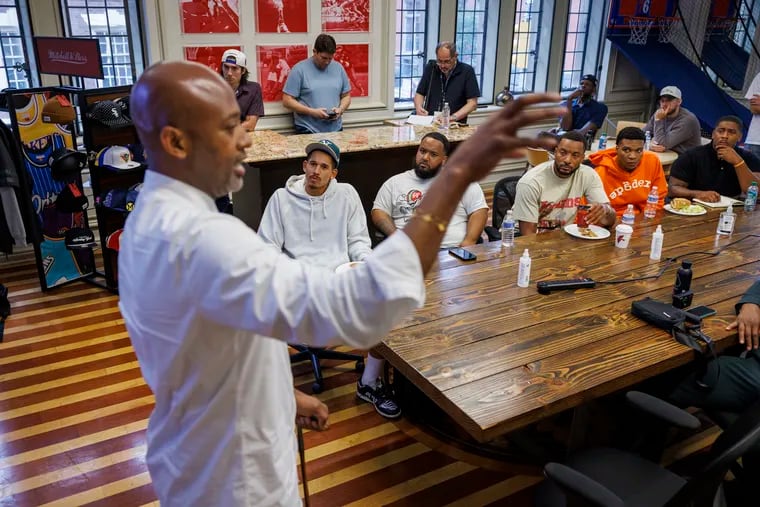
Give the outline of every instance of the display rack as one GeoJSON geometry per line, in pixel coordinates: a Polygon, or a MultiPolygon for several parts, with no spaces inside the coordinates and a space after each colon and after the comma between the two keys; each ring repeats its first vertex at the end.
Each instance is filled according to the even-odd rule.
{"type": "Polygon", "coordinates": [[[96,162],[98,152],[110,146],[126,146],[140,143],[134,126],[110,128],[88,117],[86,113],[95,103],[106,100],[112,101],[130,96],[131,86],[122,86],[81,91],[78,96],[78,104],[82,113],[82,127],[83,143],[89,155],[90,178],[93,194],[96,200],[95,211],[100,237],[106,284],[109,290],[118,292],[118,251],[108,245],[107,240],[110,235],[123,227],[129,212],[110,208],[97,201],[111,189],[127,189],[143,181],[145,170],[143,165],[139,168],[115,171],[98,166],[96,162]]]}

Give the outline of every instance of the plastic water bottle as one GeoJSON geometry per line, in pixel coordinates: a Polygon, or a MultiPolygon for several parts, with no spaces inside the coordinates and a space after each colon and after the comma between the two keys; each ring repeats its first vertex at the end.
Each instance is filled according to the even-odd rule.
{"type": "Polygon", "coordinates": [[[650,219],[655,217],[657,212],[657,206],[659,201],[658,186],[652,186],[651,190],[648,195],[647,200],[646,206],[644,212],[645,218],[650,219]]]}
{"type": "Polygon", "coordinates": [[[504,247],[512,247],[514,244],[515,228],[515,224],[512,213],[511,209],[507,211],[507,212],[503,219],[501,231],[501,242],[504,247]]]}
{"type": "Polygon", "coordinates": [[[750,212],[755,210],[757,200],[758,192],[758,187],[757,182],[753,181],[748,188],[746,193],[746,197],[744,205],[744,210],[750,212]]]}
{"type": "Polygon", "coordinates": [[[525,249],[519,261],[518,279],[517,284],[520,287],[528,287],[530,282],[531,259],[529,255],[529,250],[525,249]]]}
{"type": "Polygon", "coordinates": [[[441,128],[448,131],[450,124],[450,107],[448,102],[444,102],[443,109],[441,115],[441,128]]]}
{"type": "Polygon", "coordinates": [[[650,150],[651,140],[651,132],[647,130],[645,133],[645,139],[644,150],[648,151],[650,150]]]}
{"type": "Polygon", "coordinates": [[[655,231],[652,235],[649,258],[653,260],[661,260],[663,241],[664,243],[664,235],[661,225],[657,225],[657,227],[655,231]]]}
{"type": "Polygon", "coordinates": [[[731,235],[733,232],[736,216],[733,212],[732,206],[730,203],[725,212],[721,212],[719,220],[717,230],[717,234],[722,235],[731,235]]]}
{"type": "Polygon", "coordinates": [[[599,138],[598,146],[598,150],[601,150],[606,149],[607,139],[607,135],[603,133],[602,133],[599,138]]]}
{"type": "Polygon", "coordinates": [[[626,210],[623,214],[620,221],[624,224],[633,226],[635,219],[635,214],[634,209],[632,204],[628,204],[626,210]]]}

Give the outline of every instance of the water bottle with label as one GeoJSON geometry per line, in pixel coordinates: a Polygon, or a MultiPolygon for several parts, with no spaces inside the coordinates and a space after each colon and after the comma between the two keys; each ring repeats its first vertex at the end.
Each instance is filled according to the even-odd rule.
{"type": "Polygon", "coordinates": [[[647,201],[644,213],[645,218],[650,219],[655,217],[657,212],[657,208],[659,200],[658,187],[653,185],[651,189],[647,198],[647,201]]]}
{"type": "Polygon", "coordinates": [[[450,124],[450,107],[448,102],[444,102],[443,109],[441,115],[441,128],[448,131],[450,124]]]}
{"type": "Polygon", "coordinates": [[[507,211],[507,212],[503,219],[501,231],[501,239],[503,247],[511,247],[514,245],[515,227],[515,222],[512,213],[511,209],[507,211]]]}
{"type": "Polygon", "coordinates": [[[598,150],[601,150],[606,149],[607,139],[607,135],[603,133],[602,133],[599,138],[598,146],[598,150]]]}
{"type": "Polygon", "coordinates": [[[651,140],[651,135],[650,131],[647,130],[645,133],[645,137],[644,150],[648,151],[650,150],[651,140]]]}
{"type": "Polygon", "coordinates": [[[750,212],[755,210],[757,200],[758,192],[758,186],[756,181],[752,181],[751,185],[747,189],[745,201],[744,206],[744,210],[750,212]]]}
{"type": "Polygon", "coordinates": [[[624,224],[634,226],[635,216],[634,208],[632,204],[628,204],[626,210],[623,214],[620,221],[624,224]]]}

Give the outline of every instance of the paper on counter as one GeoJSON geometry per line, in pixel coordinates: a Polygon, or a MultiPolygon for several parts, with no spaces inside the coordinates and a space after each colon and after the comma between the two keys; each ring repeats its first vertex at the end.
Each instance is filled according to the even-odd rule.
{"type": "Polygon", "coordinates": [[[434,120],[434,116],[430,115],[426,116],[423,116],[412,114],[406,119],[406,123],[414,125],[423,126],[431,126],[434,120]]]}

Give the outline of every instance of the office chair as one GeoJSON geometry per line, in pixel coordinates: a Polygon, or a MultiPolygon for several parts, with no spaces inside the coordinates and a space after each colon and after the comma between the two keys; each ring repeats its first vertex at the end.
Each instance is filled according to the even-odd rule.
{"type": "Polygon", "coordinates": [[[312,392],[316,394],[323,391],[323,378],[321,368],[320,359],[330,359],[356,361],[355,366],[355,370],[361,373],[364,368],[364,356],[342,352],[324,348],[311,347],[303,344],[291,344],[290,346],[299,352],[290,355],[290,360],[291,364],[309,359],[311,362],[315,380],[312,386],[312,392]]]}
{"type": "MultiPolygon", "coordinates": [[[[722,482],[731,466],[760,440],[760,401],[749,408],[716,439],[709,453],[707,464],[693,477],[685,478],[635,454],[611,448],[594,448],[571,455],[566,464],[548,463],[543,470],[549,482],[543,486],[537,499],[537,506],[568,506],[568,500],[579,502],[579,505],[633,507],[638,506],[690,506],[701,507],[713,506],[715,498],[722,501],[722,482]]],[[[689,414],[663,401],[642,393],[630,392],[626,395],[629,402],[649,413],[682,427],[694,428],[699,426],[699,421],[689,414]]]]}
{"type": "MultiPolygon", "coordinates": [[[[498,181],[494,187],[492,206],[492,226],[486,225],[484,229],[488,237],[489,241],[495,241],[501,239],[500,229],[506,212],[513,207],[516,193],[516,187],[521,176],[508,176],[498,181]]],[[[517,237],[519,231],[516,228],[515,232],[517,237]]]]}
{"type": "Polygon", "coordinates": [[[616,129],[616,137],[620,132],[623,128],[630,127],[636,127],[643,130],[647,123],[642,122],[630,121],[621,120],[617,122],[616,129]]]}

